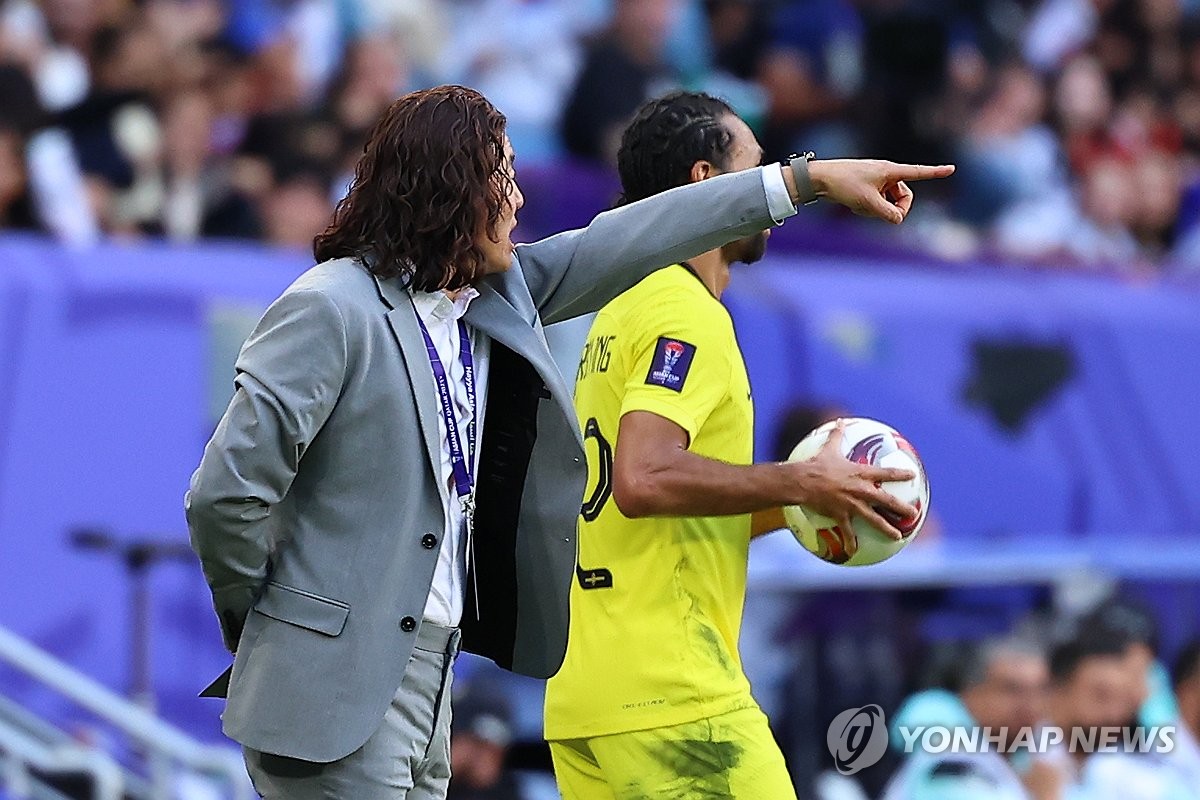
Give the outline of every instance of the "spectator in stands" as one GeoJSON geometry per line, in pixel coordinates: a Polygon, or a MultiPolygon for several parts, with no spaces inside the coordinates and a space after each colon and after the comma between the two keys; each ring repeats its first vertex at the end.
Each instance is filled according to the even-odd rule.
{"type": "Polygon", "coordinates": [[[70,135],[96,205],[95,211],[106,231],[132,234],[156,214],[154,174],[161,146],[161,129],[153,109],[155,97],[167,87],[169,53],[145,20],[121,20],[103,28],[93,37],[91,53],[92,87],[83,101],[62,112],[60,119],[70,135]]]}
{"type": "MultiPolygon", "coordinates": [[[[579,36],[584,32],[588,17],[579,13],[579,4],[563,0],[460,0],[449,7],[455,10],[452,38],[442,54],[441,73],[444,81],[469,85],[483,93],[505,112],[514,149],[522,154],[522,161],[544,161],[557,152],[554,128],[580,66],[579,36]]],[[[632,55],[645,46],[654,64],[660,44],[641,45],[633,41],[625,51],[632,55]]],[[[626,25],[618,19],[614,25],[626,25]]]]}
{"type": "Polygon", "coordinates": [[[856,132],[845,117],[862,86],[865,69],[863,22],[855,4],[847,0],[815,0],[811,2],[782,4],[771,21],[771,39],[759,68],[759,78],[769,96],[769,126],[764,135],[764,147],[770,153],[811,150],[830,157],[852,156],[862,149],[856,132]]]}
{"type": "Polygon", "coordinates": [[[383,37],[368,37],[355,42],[347,51],[347,56],[333,85],[329,100],[333,116],[343,130],[359,132],[365,142],[366,132],[379,116],[398,95],[402,94],[411,86],[408,60],[392,41],[383,37]]]}
{"type": "MultiPolygon", "coordinates": [[[[1124,661],[1126,642],[1120,637],[1094,635],[1089,637],[1077,636],[1056,646],[1050,661],[1053,688],[1051,696],[1049,721],[1062,731],[1068,742],[1075,728],[1122,727],[1135,711],[1138,703],[1130,699],[1128,673],[1124,661]]],[[[1098,762],[1085,752],[1068,752],[1065,742],[1059,752],[1038,756],[1039,768],[1046,775],[1034,796],[1040,800],[1067,796],[1069,788],[1082,793],[1096,784],[1093,773],[1098,762]]],[[[1129,783],[1130,776],[1119,771],[1112,777],[1122,783],[1129,783]]]]}
{"type": "Polygon", "coordinates": [[[677,81],[664,60],[664,47],[677,11],[678,0],[615,0],[612,22],[608,31],[589,47],[580,73],[566,103],[561,122],[561,130],[564,146],[573,155],[615,166],[621,131],[643,101],[652,95],[664,92],[677,81]]]}
{"type": "Polygon", "coordinates": [[[1070,60],[1058,77],[1054,94],[1054,109],[1058,131],[1072,169],[1078,174],[1084,172],[1097,157],[1113,154],[1116,146],[1112,140],[1107,127],[1113,112],[1112,92],[1100,62],[1092,56],[1081,55],[1070,60]]]}
{"type": "Polygon", "coordinates": [[[1046,113],[1046,90],[1039,76],[1021,63],[1011,63],[1001,68],[995,76],[994,85],[964,131],[960,159],[964,172],[958,184],[959,214],[976,224],[988,224],[1013,204],[1038,203],[1044,198],[1062,196],[1067,190],[1067,178],[1058,139],[1043,121],[1046,113]]]}
{"type": "Polygon", "coordinates": [[[290,37],[273,41],[251,54],[252,72],[255,88],[255,110],[260,114],[280,115],[299,112],[308,106],[303,79],[299,69],[298,45],[290,37]]]}
{"type": "Polygon", "coordinates": [[[1137,244],[1130,230],[1137,212],[1136,199],[1129,189],[1134,177],[1132,165],[1123,158],[1107,157],[1093,162],[1084,174],[1080,202],[1081,214],[1071,229],[1064,231],[1065,252],[1078,264],[1106,264],[1132,268],[1139,256],[1137,244]]]}
{"type": "MultiPolygon", "coordinates": [[[[335,119],[309,111],[291,110],[257,115],[251,119],[236,157],[231,178],[237,197],[246,201],[263,224],[262,233],[268,240],[297,244],[299,231],[310,229],[315,220],[317,189],[322,195],[321,205],[329,205],[344,192],[345,178],[340,186],[333,178],[345,157],[346,135],[335,119]],[[275,202],[281,195],[303,202],[295,220],[286,219],[287,211],[275,202]],[[274,224],[267,218],[276,217],[274,224]]],[[[361,155],[361,146],[356,139],[354,152],[361,155]]]]}
{"type": "Polygon", "coordinates": [[[1178,234],[1177,223],[1180,214],[1183,192],[1184,161],[1176,154],[1157,148],[1146,153],[1135,162],[1132,194],[1137,200],[1133,217],[1133,232],[1144,254],[1155,259],[1161,259],[1172,251],[1178,234]]]}
{"type": "Polygon", "coordinates": [[[314,237],[326,228],[333,207],[330,199],[328,179],[318,168],[300,165],[290,174],[285,176],[267,194],[262,205],[262,212],[266,238],[269,243],[296,249],[305,249],[311,246],[314,237]]]}
{"type": "Polygon", "coordinates": [[[710,35],[713,67],[743,81],[751,81],[757,79],[761,60],[772,35],[771,21],[767,12],[768,3],[757,0],[705,0],[704,5],[710,35]]]}
{"type": "Polygon", "coordinates": [[[217,41],[205,43],[204,49],[206,70],[199,83],[200,87],[208,96],[213,105],[212,139],[211,145],[215,157],[226,159],[237,149],[245,135],[248,122],[255,109],[255,88],[252,73],[253,69],[251,60],[226,43],[217,41]]]}
{"type": "Polygon", "coordinates": [[[927,0],[900,2],[892,0],[860,0],[865,24],[864,47],[864,74],[860,122],[864,135],[864,147],[869,152],[884,152],[888,158],[906,161],[915,158],[945,158],[951,149],[950,122],[941,111],[949,85],[951,54],[969,34],[969,24],[958,11],[959,3],[949,0],[927,0]]]}
{"type": "Polygon", "coordinates": [[[265,197],[266,175],[263,186],[242,192],[237,184],[239,179],[252,188],[253,165],[245,162],[233,162],[242,168],[240,174],[229,162],[218,157],[217,147],[219,119],[210,92],[192,89],[172,98],[163,111],[163,187],[161,233],[177,241],[191,241],[200,236],[233,237],[240,239],[257,239],[262,235],[263,227],[258,208],[251,203],[250,195],[265,197]]]}
{"type": "Polygon", "coordinates": [[[1137,155],[1158,153],[1178,153],[1182,146],[1183,133],[1178,123],[1169,117],[1156,89],[1147,84],[1136,89],[1125,92],[1116,105],[1108,124],[1112,139],[1119,152],[1137,155]]]}
{"type": "MultiPolygon", "coordinates": [[[[1045,656],[1039,647],[1018,639],[1004,639],[977,644],[966,663],[957,695],[941,689],[921,692],[909,699],[893,718],[893,727],[929,725],[980,727],[996,732],[1005,728],[1013,739],[1022,728],[1033,729],[1044,717],[1049,675],[1045,656]]],[[[1028,769],[1028,752],[967,754],[948,752],[933,754],[919,750],[909,755],[883,795],[883,800],[924,800],[928,798],[971,798],[979,800],[1021,800],[1027,795],[1019,773],[1028,769]]],[[[895,745],[904,741],[894,734],[895,745]]]]}
{"type": "Polygon", "coordinates": [[[142,14],[154,34],[172,56],[172,72],[183,78],[186,83],[198,76],[209,53],[208,43],[217,41],[228,20],[225,7],[230,4],[221,0],[152,0],[141,5],[142,14]]]}
{"type": "Polygon", "coordinates": [[[411,73],[410,89],[432,83],[440,72],[440,63],[447,48],[454,6],[458,4],[458,0],[360,0],[363,6],[366,32],[372,37],[386,40],[392,49],[406,64],[411,73]]]}
{"type": "Polygon", "coordinates": [[[1099,24],[1098,9],[1110,4],[1110,0],[1040,0],[1022,34],[1022,49],[1025,60],[1036,69],[1045,73],[1050,73],[1062,67],[1067,58],[1086,47],[1096,34],[1099,24]]]}
{"type": "Polygon", "coordinates": [[[1067,748],[1074,731],[1106,728],[1125,729],[1136,716],[1139,702],[1131,688],[1136,685],[1131,679],[1128,638],[1105,629],[1087,629],[1057,646],[1051,657],[1052,689],[1049,720],[1064,732],[1064,743],[1056,752],[1038,755],[1039,782],[1031,789],[1035,800],[1052,800],[1074,798],[1140,798],[1144,800],[1190,800],[1196,796],[1165,764],[1164,757],[1153,753],[1123,752],[1088,752],[1086,747],[1067,748]]]}
{"type": "Polygon", "coordinates": [[[1174,692],[1180,713],[1176,721],[1175,748],[1167,762],[1188,786],[1196,787],[1200,793],[1200,638],[1188,644],[1177,657],[1172,675],[1174,692]]]}
{"type": "Polygon", "coordinates": [[[209,168],[212,141],[213,107],[208,95],[201,91],[192,90],[173,97],[163,113],[163,156],[165,171],[161,226],[165,235],[177,241],[193,241],[199,236],[214,187],[214,178],[209,168]]]}
{"type": "Polygon", "coordinates": [[[0,228],[22,230],[38,230],[40,226],[36,218],[29,190],[27,173],[24,158],[24,138],[20,132],[9,127],[0,127],[0,228]]]}
{"type": "Polygon", "coordinates": [[[995,242],[1001,253],[1056,266],[1090,267],[1100,265],[1130,270],[1141,262],[1137,242],[1130,230],[1140,201],[1128,191],[1133,178],[1133,169],[1128,160],[1116,157],[1107,157],[1091,162],[1083,177],[1078,193],[1062,191],[1016,205],[1001,215],[994,228],[995,242]]]}
{"type": "Polygon", "coordinates": [[[42,116],[33,85],[27,74],[14,64],[0,65],[0,108],[4,108],[4,118],[0,122],[0,228],[28,230],[40,230],[42,226],[36,215],[25,152],[29,136],[40,124],[42,116]]]}
{"type": "Polygon", "coordinates": [[[4,113],[3,120],[4,124],[22,137],[27,137],[46,122],[46,115],[38,99],[34,85],[26,70],[16,63],[4,60],[6,53],[0,44],[0,106],[4,113]]]}
{"type": "Polygon", "coordinates": [[[91,53],[95,34],[106,21],[104,14],[112,9],[86,0],[46,0],[38,4],[30,0],[18,0],[7,4],[3,10],[3,23],[6,46],[29,71],[36,87],[41,104],[49,111],[59,111],[81,102],[88,92],[91,81],[88,60],[91,53]]]}
{"type": "Polygon", "coordinates": [[[1121,659],[1126,675],[1126,688],[1130,702],[1135,710],[1125,723],[1127,729],[1175,726],[1175,749],[1166,754],[1154,753],[1129,754],[1131,766],[1140,770],[1161,771],[1163,776],[1150,783],[1152,797],[1198,799],[1200,793],[1200,754],[1188,723],[1194,709],[1183,707],[1195,701],[1193,678],[1197,678],[1194,669],[1189,673],[1189,660],[1196,658],[1185,649],[1177,660],[1174,679],[1158,659],[1158,623],[1148,609],[1127,599],[1111,598],[1101,604],[1078,622],[1078,636],[1099,637],[1120,643],[1123,649],[1121,659]],[[1188,787],[1192,790],[1186,793],[1182,787],[1188,787]]]}
{"type": "Polygon", "coordinates": [[[240,0],[228,4],[229,20],[226,34],[242,51],[257,53],[264,59],[264,65],[277,79],[289,106],[303,106],[317,104],[335,74],[348,46],[365,34],[369,21],[359,0],[306,0],[302,2],[276,2],[272,0],[240,0]]]}
{"type": "Polygon", "coordinates": [[[1158,658],[1158,625],[1153,615],[1143,606],[1129,599],[1113,597],[1102,602],[1076,623],[1077,635],[1102,636],[1110,637],[1124,643],[1123,661],[1127,669],[1130,700],[1138,711],[1128,721],[1129,725],[1164,725],[1174,720],[1179,713],[1173,698],[1170,675],[1158,658]]]}
{"type": "Polygon", "coordinates": [[[506,763],[513,737],[511,713],[500,687],[486,684],[471,685],[467,691],[455,699],[450,744],[451,780],[446,800],[522,800],[519,781],[506,763]]]}
{"type": "MultiPolygon", "coordinates": [[[[1111,88],[1100,61],[1089,55],[1078,55],[1068,62],[1055,84],[1052,114],[1066,159],[1079,184],[1073,192],[1061,180],[1047,182],[1043,189],[1002,207],[994,228],[995,242],[1002,253],[1050,263],[1087,264],[1103,263],[1129,267],[1140,261],[1139,246],[1130,229],[1140,215],[1139,200],[1127,187],[1134,180],[1131,152],[1115,138],[1109,124],[1115,112],[1111,88]]],[[[1060,147],[1051,145],[1052,171],[1060,147]]]]}
{"type": "Polygon", "coordinates": [[[1172,116],[1181,127],[1184,135],[1184,145],[1190,152],[1196,152],[1200,147],[1200,26],[1194,22],[1185,28],[1184,70],[1179,90],[1173,100],[1172,116]]]}
{"type": "Polygon", "coordinates": [[[334,176],[331,188],[331,199],[334,203],[346,194],[353,176],[353,170],[365,144],[370,127],[397,96],[414,87],[412,63],[407,56],[408,44],[398,45],[396,34],[365,37],[350,47],[340,73],[332,86],[325,115],[336,127],[339,140],[336,154],[330,159],[329,170],[334,176]]]}

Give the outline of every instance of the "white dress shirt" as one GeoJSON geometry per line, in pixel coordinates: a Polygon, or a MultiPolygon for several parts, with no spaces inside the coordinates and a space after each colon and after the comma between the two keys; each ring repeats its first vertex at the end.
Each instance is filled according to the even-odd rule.
{"type": "Polygon", "coordinates": [[[764,190],[768,204],[768,209],[772,217],[777,224],[781,224],[788,218],[797,214],[797,209],[790,196],[782,171],[782,163],[766,164],[761,172],[764,190]]]}
{"type": "MultiPolygon", "coordinates": [[[[424,611],[424,619],[443,626],[453,627],[459,624],[463,613],[466,570],[466,530],[462,505],[455,489],[451,457],[444,416],[437,398],[438,437],[441,444],[440,481],[445,512],[445,524],[433,580],[424,611]]],[[[464,371],[460,356],[459,321],[478,292],[469,286],[453,301],[443,292],[412,292],[416,312],[424,323],[448,377],[460,439],[465,452],[468,447],[468,429],[473,413],[463,379],[464,371]]],[[[479,331],[469,328],[473,356],[478,422],[476,427],[475,462],[472,474],[476,474],[483,427],[491,339],[479,331]]]]}

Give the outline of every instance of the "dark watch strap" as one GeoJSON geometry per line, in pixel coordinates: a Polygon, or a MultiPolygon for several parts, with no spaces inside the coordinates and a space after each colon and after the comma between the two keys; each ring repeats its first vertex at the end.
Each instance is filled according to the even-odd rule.
{"type": "Polygon", "coordinates": [[[808,162],[815,157],[815,153],[810,151],[789,156],[789,161],[797,187],[798,193],[797,205],[806,205],[816,202],[818,198],[813,186],[809,170],[808,162]]]}

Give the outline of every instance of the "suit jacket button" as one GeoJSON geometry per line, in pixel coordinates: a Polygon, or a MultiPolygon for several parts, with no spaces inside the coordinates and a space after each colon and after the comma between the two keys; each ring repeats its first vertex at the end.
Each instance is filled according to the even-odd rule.
{"type": "Polygon", "coordinates": [[[422,537],[421,542],[422,546],[426,549],[432,549],[437,545],[438,541],[437,537],[431,533],[427,533],[422,537]]]}
{"type": "Polygon", "coordinates": [[[414,618],[410,616],[406,616],[401,620],[400,625],[401,630],[405,632],[412,632],[416,627],[416,622],[414,618]]]}

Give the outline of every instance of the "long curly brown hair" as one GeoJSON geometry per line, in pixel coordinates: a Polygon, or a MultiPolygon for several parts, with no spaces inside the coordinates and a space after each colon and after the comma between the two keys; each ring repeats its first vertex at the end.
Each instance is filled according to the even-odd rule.
{"type": "Polygon", "coordinates": [[[314,256],[318,262],[341,257],[359,257],[379,278],[401,277],[416,290],[456,289],[471,283],[485,259],[475,240],[480,231],[493,238],[510,190],[511,177],[505,167],[505,118],[481,93],[467,87],[448,85],[408,93],[393,102],[371,132],[347,196],[338,203],[330,226],[314,239],[314,256]]]}

